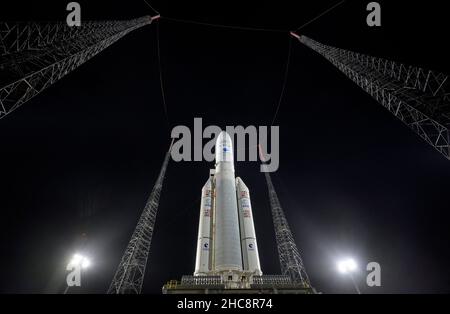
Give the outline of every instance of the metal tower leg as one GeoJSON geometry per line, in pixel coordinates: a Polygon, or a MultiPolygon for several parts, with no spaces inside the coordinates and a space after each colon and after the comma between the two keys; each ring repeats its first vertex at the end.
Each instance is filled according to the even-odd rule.
{"type": "Polygon", "coordinates": [[[268,188],[271,209],[273,221],[280,264],[282,275],[288,275],[294,283],[298,283],[307,288],[312,288],[299,251],[295,243],[294,238],[280,203],[271,179],[269,172],[265,172],[265,176],[268,188]]]}
{"type": "Polygon", "coordinates": [[[325,45],[304,36],[291,33],[292,36],[296,38],[303,44],[322,55],[342,72],[409,127],[416,133],[448,159],[450,159],[450,79],[447,75],[417,67],[404,65],[396,62],[325,45]]]}
{"type": "Polygon", "coordinates": [[[126,249],[110,286],[107,292],[109,294],[140,294],[142,287],[147,263],[148,255],[150,250],[152,238],[159,202],[161,192],[167,166],[171,155],[171,151],[173,140],[166,155],[157,180],[149,197],[130,241],[126,249]]]}
{"type": "Polygon", "coordinates": [[[132,31],[149,24],[158,17],[147,16],[127,21],[118,21],[82,22],[80,27],[70,27],[65,23],[16,23],[0,22],[0,119],[4,117],[57,81],[132,31]]]}

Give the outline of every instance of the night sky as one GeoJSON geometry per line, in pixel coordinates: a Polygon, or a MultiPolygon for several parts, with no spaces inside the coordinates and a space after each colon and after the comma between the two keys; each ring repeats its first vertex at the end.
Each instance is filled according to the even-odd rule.
{"type": "MultiPolygon", "coordinates": [[[[0,249],[0,293],[61,293],[65,287],[65,267],[73,252],[83,252],[91,257],[93,265],[84,274],[81,288],[73,288],[72,293],[105,293],[156,178],[170,141],[168,123],[164,113],[159,80],[155,24],[134,31],[0,121],[0,249]]],[[[350,280],[336,273],[335,262],[340,256],[353,255],[364,269],[367,262],[379,262],[382,268],[382,288],[369,288],[364,285],[365,271],[357,277],[363,293],[450,293],[449,213],[450,162],[442,156],[318,54],[292,40],[291,60],[285,94],[275,124],[280,126],[280,168],[272,177],[313,286],[324,293],[354,293],[350,280]]],[[[192,128],[194,117],[202,117],[204,125],[271,125],[281,91],[290,38],[288,32],[309,21],[339,1],[244,1],[155,1],[150,2],[164,17],[159,22],[162,72],[170,127],[185,125],[192,128]],[[164,16],[209,23],[278,29],[286,32],[248,31],[190,24],[166,20],[164,16]]],[[[450,73],[447,19],[443,1],[410,2],[404,1],[382,1],[382,27],[374,30],[366,25],[366,1],[348,1],[302,29],[300,33],[326,44],[450,73]]],[[[201,189],[213,164],[205,162],[171,162],[169,166],[161,199],[143,291],[158,294],[166,281],[193,273],[201,189]]],[[[250,189],[262,269],[265,274],[280,273],[265,181],[257,162],[238,162],[235,170],[250,189]]],[[[67,1],[8,1],[0,3],[0,20],[65,20],[67,1]]],[[[83,20],[129,19],[153,13],[143,0],[122,1],[80,1],[83,20]]]]}

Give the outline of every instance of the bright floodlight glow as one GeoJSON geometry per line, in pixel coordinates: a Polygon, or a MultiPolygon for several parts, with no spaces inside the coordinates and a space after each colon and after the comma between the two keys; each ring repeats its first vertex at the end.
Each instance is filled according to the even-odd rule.
{"type": "Polygon", "coordinates": [[[76,264],[80,263],[83,259],[83,258],[84,257],[79,254],[75,254],[72,259],[71,263],[76,264]]]}
{"type": "Polygon", "coordinates": [[[84,258],[81,263],[82,268],[88,268],[91,264],[90,260],[86,258],[84,258]]]}
{"type": "Polygon", "coordinates": [[[86,257],[77,253],[78,254],[74,254],[69,264],[70,265],[81,265],[82,268],[86,268],[90,267],[91,263],[89,259],[86,257]]]}
{"type": "Polygon", "coordinates": [[[347,258],[347,259],[342,260],[337,263],[337,268],[339,272],[344,274],[347,273],[355,271],[357,268],[357,264],[355,260],[351,258],[347,258]]]}

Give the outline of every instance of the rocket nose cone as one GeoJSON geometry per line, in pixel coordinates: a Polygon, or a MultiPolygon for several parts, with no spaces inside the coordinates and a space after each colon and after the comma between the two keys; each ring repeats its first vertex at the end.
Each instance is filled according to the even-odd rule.
{"type": "Polygon", "coordinates": [[[216,159],[216,163],[226,161],[233,161],[233,146],[231,138],[227,132],[226,131],[222,131],[217,138],[216,144],[215,147],[216,159]]]}
{"type": "Polygon", "coordinates": [[[231,146],[232,145],[232,141],[230,136],[229,135],[226,131],[222,131],[219,135],[216,142],[225,142],[231,146]]]}

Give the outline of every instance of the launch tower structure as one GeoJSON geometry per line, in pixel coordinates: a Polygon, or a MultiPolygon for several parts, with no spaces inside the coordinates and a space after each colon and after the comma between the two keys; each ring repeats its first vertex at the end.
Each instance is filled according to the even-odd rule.
{"type": "Polygon", "coordinates": [[[302,285],[306,288],[312,288],[299,251],[295,243],[294,238],[274,187],[269,173],[265,171],[265,176],[270,200],[270,204],[275,232],[278,252],[280,265],[282,274],[288,276],[294,282],[302,285]]]}
{"type": "Polygon", "coordinates": [[[114,277],[107,292],[109,294],[140,294],[141,292],[151,246],[152,238],[156,220],[160,197],[167,167],[170,159],[173,142],[173,139],[170,146],[165,156],[159,175],[145,206],[136,227],[126,248],[114,277]]]}
{"type": "Polygon", "coordinates": [[[102,51],[133,31],[149,24],[158,19],[159,15],[153,17],[146,16],[131,20],[115,21],[82,21],[80,26],[68,26],[66,22],[0,22],[0,120],[6,116],[26,102],[95,56],[102,51]]]}
{"type": "Polygon", "coordinates": [[[406,65],[386,59],[370,56],[355,52],[326,45],[305,36],[291,32],[291,35],[304,45],[320,54],[371,96],[446,158],[450,160],[450,78],[446,74],[413,66],[406,65]]]}

